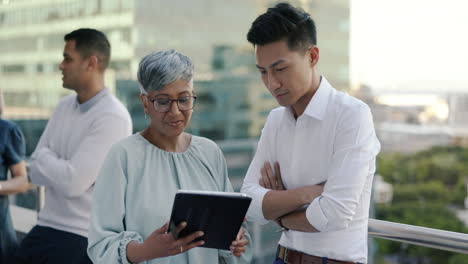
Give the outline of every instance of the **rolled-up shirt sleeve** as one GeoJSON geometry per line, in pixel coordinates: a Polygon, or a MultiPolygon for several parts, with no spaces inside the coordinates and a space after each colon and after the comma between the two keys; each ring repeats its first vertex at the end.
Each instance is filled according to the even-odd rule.
{"type": "Polygon", "coordinates": [[[375,159],[380,149],[380,144],[376,136],[370,110],[367,106],[362,104],[352,109],[346,109],[342,114],[338,124],[334,145],[334,149],[328,177],[322,195],[313,200],[306,210],[306,216],[310,224],[320,231],[334,231],[346,228],[353,218],[362,196],[364,188],[372,178],[375,171],[375,159]]]}
{"type": "Polygon", "coordinates": [[[264,217],[262,207],[264,195],[270,190],[260,186],[259,181],[261,175],[260,171],[265,161],[273,162],[270,155],[271,151],[269,149],[271,142],[271,135],[274,131],[271,122],[271,113],[262,131],[254,157],[249,167],[241,189],[241,192],[246,194],[253,198],[247,213],[247,217],[248,221],[254,221],[264,225],[269,221],[264,217]]]}

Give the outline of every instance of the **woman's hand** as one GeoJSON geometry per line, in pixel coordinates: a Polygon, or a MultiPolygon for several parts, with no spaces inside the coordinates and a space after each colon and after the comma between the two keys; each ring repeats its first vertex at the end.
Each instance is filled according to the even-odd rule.
{"type": "Polygon", "coordinates": [[[245,231],[243,227],[241,227],[236,237],[236,240],[233,241],[230,247],[230,249],[234,256],[239,257],[243,254],[242,253],[246,251],[246,246],[248,243],[248,241],[245,236],[245,231]]]}
{"type": "MultiPolygon", "coordinates": [[[[193,248],[204,244],[204,241],[193,241],[196,239],[204,235],[202,231],[195,232],[185,237],[176,240],[171,233],[168,233],[168,223],[167,223],[152,233],[141,245],[136,242],[131,242],[127,247],[127,257],[130,262],[139,262],[156,258],[160,258],[179,254],[187,251],[193,248]]],[[[183,222],[177,226],[176,230],[179,232],[187,226],[187,222],[183,222]]]]}

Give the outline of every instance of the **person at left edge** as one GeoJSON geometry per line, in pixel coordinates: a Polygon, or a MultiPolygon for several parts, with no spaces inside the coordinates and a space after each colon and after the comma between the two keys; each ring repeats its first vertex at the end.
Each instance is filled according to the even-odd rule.
{"type": "MultiPolygon", "coordinates": [[[[10,212],[8,195],[19,193],[27,191],[29,186],[26,173],[26,168],[24,160],[25,152],[25,142],[24,137],[19,127],[13,122],[0,118],[0,257],[0,264],[5,264],[12,263],[12,256],[18,246],[16,234],[14,229],[10,212]],[[12,177],[8,180],[7,175],[8,169],[12,177]]],[[[0,117],[1,117],[4,108],[2,92],[0,88],[0,117]]]]}
{"type": "Polygon", "coordinates": [[[112,144],[132,133],[131,119],[127,109],[104,85],[104,75],[110,59],[110,43],[102,32],[92,29],[78,29],[66,35],[62,62],[59,67],[62,72],[63,87],[75,92],[63,98],[53,112],[33,154],[29,166],[29,176],[33,184],[46,186],[45,207],[39,212],[37,225],[24,238],[16,255],[17,263],[47,264],[80,263],[91,263],[86,253],[89,222],[91,211],[91,204],[95,181],[103,161],[112,144]]]}

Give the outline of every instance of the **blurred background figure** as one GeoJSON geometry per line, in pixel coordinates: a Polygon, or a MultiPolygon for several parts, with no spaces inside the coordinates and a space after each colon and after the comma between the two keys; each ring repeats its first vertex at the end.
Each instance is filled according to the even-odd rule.
{"type": "Polygon", "coordinates": [[[101,32],[93,29],[81,28],[64,35],[63,60],[59,67],[62,73],[62,86],[74,92],[61,99],[51,117],[29,162],[29,178],[33,184],[45,186],[45,207],[39,212],[37,224],[22,241],[15,255],[17,263],[51,264],[70,263],[91,263],[86,253],[88,231],[94,185],[100,167],[111,145],[131,134],[132,127],[129,113],[119,100],[105,86],[104,75],[110,59],[111,47],[107,37],[101,32]]]}
{"type": "Polygon", "coordinates": [[[17,239],[10,215],[8,195],[24,192],[28,189],[28,183],[24,159],[25,153],[25,143],[23,135],[18,126],[12,122],[2,119],[1,115],[3,111],[4,105],[2,90],[0,88],[0,177],[0,264],[12,263],[12,256],[18,246],[17,239]],[[11,173],[11,178],[7,179],[8,171],[11,173]]]}

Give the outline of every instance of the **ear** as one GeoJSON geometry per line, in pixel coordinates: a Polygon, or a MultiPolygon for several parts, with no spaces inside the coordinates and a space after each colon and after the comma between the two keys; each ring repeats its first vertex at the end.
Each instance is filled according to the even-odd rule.
{"type": "Polygon", "coordinates": [[[96,55],[92,55],[88,57],[87,62],[88,60],[87,70],[90,71],[98,70],[99,68],[99,60],[96,55]]]}
{"type": "Polygon", "coordinates": [[[308,51],[308,55],[310,60],[309,61],[311,66],[314,67],[315,67],[319,60],[319,48],[315,45],[311,47],[310,47],[308,51]]]}
{"type": "Polygon", "coordinates": [[[147,98],[144,94],[140,94],[140,99],[142,103],[145,115],[149,115],[149,104],[147,98]]]}

